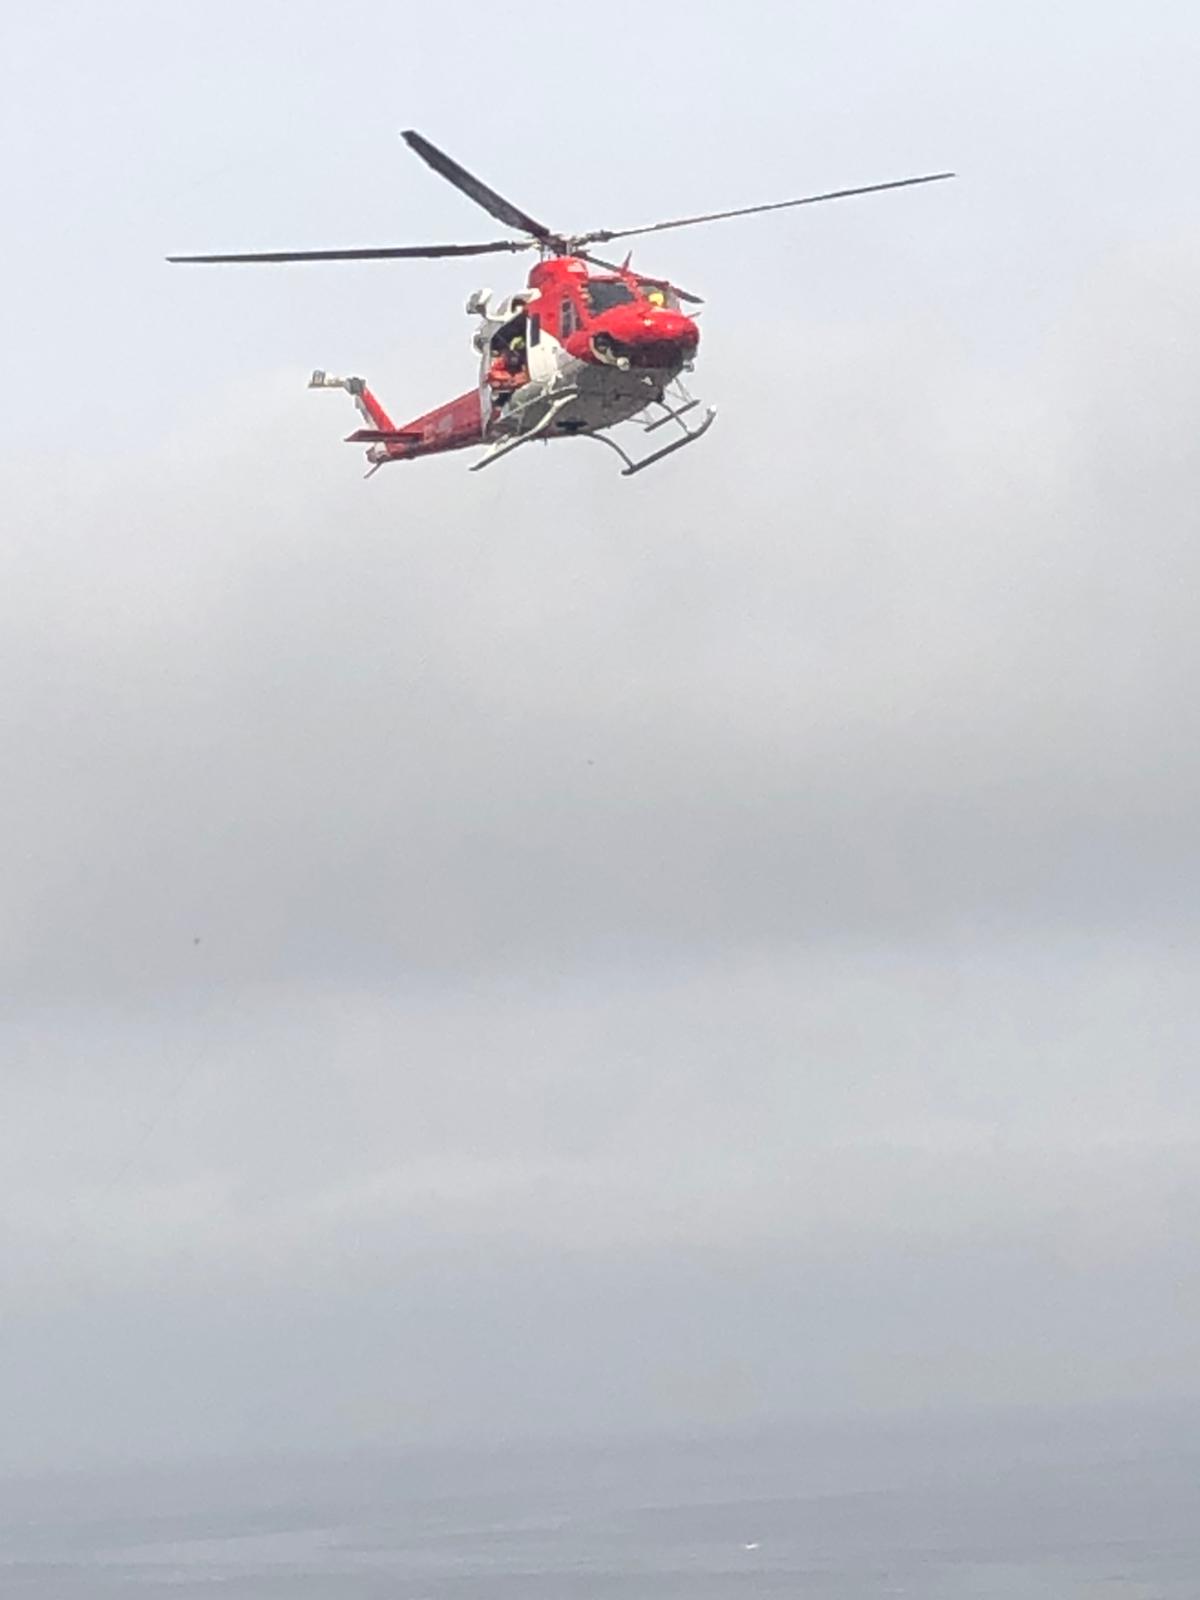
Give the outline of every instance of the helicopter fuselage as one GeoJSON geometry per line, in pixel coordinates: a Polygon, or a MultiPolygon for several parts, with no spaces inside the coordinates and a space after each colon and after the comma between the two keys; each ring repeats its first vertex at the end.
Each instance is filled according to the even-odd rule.
{"type": "MultiPolygon", "coordinates": [[[[372,439],[367,457],[374,465],[491,443],[595,433],[631,419],[662,400],[669,386],[694,364],[700,333],[694,320],[682,313],[670,288],[623,270],[601,276],[590,274],[586,263],[573,257],[549,257],[531,269],[526,289],[497,300],[487,288],[475,292],[467,303],[467,313],[480,319],[472,342],[480,360],[477,388],[393,431],[404,437],[372,439]]],[[[374,416],[372,432],[385,432],[374,416]]]]}

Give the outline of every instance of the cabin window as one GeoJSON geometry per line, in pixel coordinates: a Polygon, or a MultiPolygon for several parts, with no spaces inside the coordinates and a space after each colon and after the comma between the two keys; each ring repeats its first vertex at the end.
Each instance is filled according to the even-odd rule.
{"type": "Polygon", "coordinates": [[[590,279],[584,287],[589,307],[594,314],[601,314],[618,305],[632,302],[635,298],[634,293],[623,280],[590,279]]]}
{"type": "Polygon", "coordinates": [[[560,339],[564,341],[574,333],[578,326],[578,318],[574,301],[565,297],[561,304],[560,317],[560,339]]]}

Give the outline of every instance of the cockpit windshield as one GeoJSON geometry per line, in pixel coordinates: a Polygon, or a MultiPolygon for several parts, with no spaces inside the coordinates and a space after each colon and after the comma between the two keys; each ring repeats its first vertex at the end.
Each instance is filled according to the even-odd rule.
{"type": "Polygon", "coordinates": [[[646,298],[652,306],[664,307],[674,310],[679,310],[679,301],[671,285],[667,283],[644,280],[641,286],[646,298]]]}
{"type": "Polygon", "coordinates": [[[591,279],[586,282],[584,288],[589,308],[593,315],[599,315],[618,305],[635,301],[634,293],[626,283],[620,280],[591,279]]]}

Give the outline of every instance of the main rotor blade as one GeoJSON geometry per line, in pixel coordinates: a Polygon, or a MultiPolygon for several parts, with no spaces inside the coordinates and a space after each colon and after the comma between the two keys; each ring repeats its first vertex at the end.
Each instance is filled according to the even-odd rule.
{"type": "Polygon", "coordinates": [[[520,252],[534,247],[529,241],[517,240],[475,244],[453,244],[421,246],[375,247],[328,250],[211,254],[168,257],[170,263],[213,264],[242,263],[274,263],[314,261],[397,259],[416,259],[470,256],[502,252],[520,252]]]}
{"type": "Polygon", "coordinates": [[[946,180],[954,177],[955,173],[945,172],[860,187],[822,193],[784,202],[771,203],[668,221],[622,230],[598,230],[578,236],[571,242],[577,244],[601,243],[620,238],[625,238],[737,217],[824,202],[946,180]]]}
{"type": "Polygon", "coordinates": [[[551,241],[556,237],[546,225],[537,221],[492,189],[412,129],[403,131],[402,136],[411,149],[435,171],[505,225],[522,230],[540,241],[551,241]]]}

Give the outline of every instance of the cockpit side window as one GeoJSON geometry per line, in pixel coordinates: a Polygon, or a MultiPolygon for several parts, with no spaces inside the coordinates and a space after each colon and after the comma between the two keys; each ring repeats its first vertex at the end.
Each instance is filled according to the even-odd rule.
{"type": "Polygon", "coordinates": [[[578,326],[578,315],[574,301],[566,296],[561,303],[559,335],[561,341],[565,341],[575,332],[578,326]]]}

